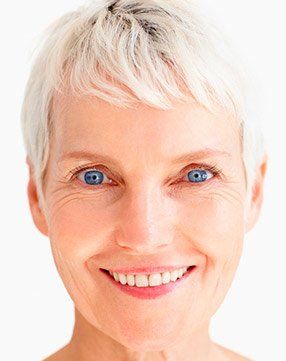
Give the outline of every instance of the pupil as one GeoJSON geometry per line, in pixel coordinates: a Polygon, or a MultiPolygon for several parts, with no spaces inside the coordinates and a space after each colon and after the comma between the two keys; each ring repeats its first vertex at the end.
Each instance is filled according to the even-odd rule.
{"type": "Polygon", "coordinates": [[[202,170],[194,170],[190,172],[189,173],[188,177],[191,182],[200,182],[206,180],[207,176],[207,175],[206,171],[202,170]]]}
{"type": "Polygon", "coordinates": [[[96,171],[88,171],[90,172],[86,172],[85,177],[84,176],[86,182],[89,184],[100,184],[102,181],[104,177],[103,178],[102,172],[96,171]]]}

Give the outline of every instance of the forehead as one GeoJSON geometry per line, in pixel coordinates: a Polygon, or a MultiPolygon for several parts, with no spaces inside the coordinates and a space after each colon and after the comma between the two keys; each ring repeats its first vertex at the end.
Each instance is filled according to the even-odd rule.
{"type": "Polygon", "coordinates": [[[154,161],[164,158],[169,159],[185,152],[193,152],[205,148],[210,148],[231,153],[241,152],[239,130],[239,124],[228,112],[218,107],[212,113],[192,99],[187,103],[177,103],[173,109],[167,110],[156,109],[140,103],[133,109],[120,108],[95,97],[85,97],[77,98],[67,94],[56,96],[53,107],[54,115],[54,142],[53,147],[59,157],[70,152],[84,151],[94,153],[108,153],[112,157],[139,158],[144,153],[145,160],[149,155],[154,161]]]}

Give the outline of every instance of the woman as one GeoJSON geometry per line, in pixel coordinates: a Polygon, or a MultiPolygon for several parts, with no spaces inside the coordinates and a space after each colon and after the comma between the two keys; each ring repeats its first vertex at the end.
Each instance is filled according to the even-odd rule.
{"type": "Polygon", "coordinates": [[[241,256],[244,235],[255,225],[261,208],[267,160],[262,135],[253,115],[249,112],[247,79],[243,70],[218,31],[192,1],[171,1],[161,0],[139,1],[127,0],[111,1],[95,0],[63,16],[47,29],[47,36],[34,64],[27,86],[22,111],[23,131],[29,169],[28,199],[34,223],[41,233],[49,237],[56,267],[75,306],[75,323],[72,338],[67,345],[46,359],[55,361],[120,360],[220,361],[249,359],[212,341],[208,332],[210,320],[221,304],[231,284],[241,256]]]}

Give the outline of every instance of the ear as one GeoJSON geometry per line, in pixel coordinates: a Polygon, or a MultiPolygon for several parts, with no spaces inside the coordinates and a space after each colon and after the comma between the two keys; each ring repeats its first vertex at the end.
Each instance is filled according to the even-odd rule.
{"type": "Polygon", "coordinates": [[[254,178],[254,182],[252,186],[251,194],[252,194],[250,203],[248,206],[246,221],[245,229],[246,233],[252,229],[256,223],[258,219],[260,212],[263,200],[263,190],[266,171],[267,170],[268,158],[267,154],[264,154],[263,158],[261,162],[258,166],[256,170],[254,178]]]}
{"type": "Polygon", "coordinates": [[[29,203],[30,208],[34,223],[39,231],[43,234],[43,235],[48,236],[48,228],[45,216],[40,206],[39,201],[36,185],[34,178],[34,173],[32,164],[30,160],[27,155],[26,160],[27,165],[28,163],[29,169],[29,180],[27,188],[27,191],[29,203]]]}

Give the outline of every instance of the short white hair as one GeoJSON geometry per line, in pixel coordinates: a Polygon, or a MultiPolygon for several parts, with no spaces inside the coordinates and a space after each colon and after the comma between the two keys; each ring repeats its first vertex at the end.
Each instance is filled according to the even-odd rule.
{"type": "Polygon", "coordinates": [[[54,94],[60,93],[67,83],[74,93],[80,95],[93,95],[119,107],[132,107],[137,101],[162,109],[169,109],[173,107],[172,100],[187,101],[190,94],[199,103],[211,111],[216,103],[232,113],[240,123],[243,157],[249,198],[255,169],[264,154],[264,138],[257,117],[250,86],[249,75],[230,45],[229,41],[212,21],[198,6],[197,1],[187,0],[93,0],[86,3],[74,11],[66,13],[47,27],[43,33],[40,46],[26,86],[21,114],[22,129],[26,152],[33,166],[34,175],[41,206],[44,202],[43,181],[49,154],[49,145],[52,127],[52,106],[54,94]]]}

